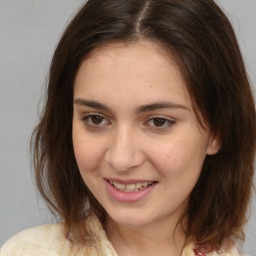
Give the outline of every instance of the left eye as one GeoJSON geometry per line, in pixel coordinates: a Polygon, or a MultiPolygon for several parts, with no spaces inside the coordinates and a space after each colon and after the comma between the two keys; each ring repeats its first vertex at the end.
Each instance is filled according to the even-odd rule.
{"type": "Polygon", "coordinates": [[[170,120],[169,120],[165,118],[157,117],[153,118],[151,118],[148,123],[149,125],[154,127],[155,128],[165,128],[170,126],[175,122],[170,120]]]}

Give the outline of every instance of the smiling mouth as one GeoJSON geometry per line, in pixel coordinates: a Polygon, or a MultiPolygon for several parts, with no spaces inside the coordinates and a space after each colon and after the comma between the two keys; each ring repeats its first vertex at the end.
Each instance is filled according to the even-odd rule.
{"type": "Polygon", "coordinates": [[[151,186],[155,183],[154,181],[146,182],[140,182],[129,184],[122,184],[114,181],[108,180],[107,180],[114,188],[120,191],[125,192],[135,192],[140,191],[147,188],[151,186]]]}

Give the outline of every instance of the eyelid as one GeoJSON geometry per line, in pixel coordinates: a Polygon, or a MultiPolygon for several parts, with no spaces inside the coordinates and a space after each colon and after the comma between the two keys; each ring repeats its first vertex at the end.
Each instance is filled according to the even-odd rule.
{"type": "MultiPolygon", "coordinates": [[[[97,112],[89,112],[82,115],[81,119],[88,128],[93,129],[98,129],[111,125],[111,122],[108,117],[107,118],[104,114],[97,112]],[[95,116],[98,116],[102,118],[104,122],[105,123],[102,123],[96,124],[91,121],[87,120],[90,118],[95,116]]],[[[175,124],[175,122],[177,121],[172,118],[161,115],[152,115],[147,118],[147,120],[142,124],[154,130],[163,131],[166,129],[170,128],[171,126],[175,124]],[[161,119],[165,121],[165,123],[163,126],[159,126],[151,124],[150,123],[155,119],[161,119]]]]}
{"type": "Polygon", "coordinates": [[[100,127],[105,126],[111,124],[111,123],[107,117],[105,117],[105,115],[101,113],[97,112],[89,112],[87,113],[82,115],[81,119],[85,124],[86,125],[93,128],[102,128],[100,127]],[[88,119],[95,116],[98,116],[103,118],[103,119],[107,121],[107,124],[99,124],[99,125],[90,123],[89,124],[88,119]]]}
{"type": "Polygon", "coordinates": [[[176,120],[175,120],[172,118],[160,115],[153,115],[152,117],[151,115],[149,119],[148,117],[148,120],[143,124],[146,124],[154,129],[159,130],[167,129],[168,128],[175,124],[176,120]],[[155,119],[162,119],[169,123],[167,126],[159,127],[147,124],[151,121],[155,119]]]}

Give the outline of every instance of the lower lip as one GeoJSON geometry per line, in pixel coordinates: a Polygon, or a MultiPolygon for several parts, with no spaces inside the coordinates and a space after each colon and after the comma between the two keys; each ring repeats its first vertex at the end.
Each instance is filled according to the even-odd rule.
{"type": "Polygon", "coordinates": [[[143,198],[147,195],[154,189],[157,184],[158,183],[155,183],[148,187],[144,189],[134,192],[128,192],[120,191],[114,188],[114,186],[110,184],[107,180],[104,179],[104,181],[106,185],[107,190],[112,197],[116,200],[122,202],[135,202],[143,198]]]}

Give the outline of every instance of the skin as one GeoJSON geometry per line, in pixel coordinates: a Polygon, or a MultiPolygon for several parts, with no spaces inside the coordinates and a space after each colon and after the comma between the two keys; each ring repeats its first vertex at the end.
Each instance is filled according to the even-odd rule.
{"type": "Polygon", "coordinates": [[[84,182],[107,212],[108,216],[104,227],[108,237],[119,255],[180,255],[185,238],[184,233],[179,225],[174,236],[174,231],[177,221],[186,208],[189,196],[199,177],[204,160],[207,154],[215,154],[218,150],[218,142],[209,129],[200,127],[192,107],[191,100],[182,77],[173,57],[154,43],[146,41],[139,41],[131,44],[117,43],[108,45],[95,50],[81,63],[74,84],[73,146],[78,166],[84,182]],[[126,181],[131,179],[153,181],[157,183],[154,187],[144,198],[134,202],[121,202],[112,197],[107,188],[105,179],[110,177],[126,181]],[[158,104],[169,103],[164,106],[158,104]],[[93,102],[98,104],[87,104],[93,102]],[[152,106],[142,108],[146,105],[152,106]],[[103,109],[101,105],[107,107],[103,109]]]}

